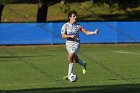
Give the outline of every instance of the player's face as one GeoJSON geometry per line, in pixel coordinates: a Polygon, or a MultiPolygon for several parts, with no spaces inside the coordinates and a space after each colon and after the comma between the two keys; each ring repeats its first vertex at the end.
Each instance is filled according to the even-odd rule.
{"type": "Polygon", "coordinates": [[[76,23],[76,19],[78,17],[74,14],[72,14],[70,18],[70,21],[74,23],[75,21],[76,23]]]}

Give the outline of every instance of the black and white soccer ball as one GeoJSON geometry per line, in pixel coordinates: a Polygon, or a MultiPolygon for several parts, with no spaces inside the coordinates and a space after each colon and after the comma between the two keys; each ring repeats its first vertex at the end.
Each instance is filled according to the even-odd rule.
{"type": "Polygon", "coordinates": [[[76,74],[71,73],[68,77],[68,78],[70,82],[74,82],[78,79],[77,78],[76,74]]]}

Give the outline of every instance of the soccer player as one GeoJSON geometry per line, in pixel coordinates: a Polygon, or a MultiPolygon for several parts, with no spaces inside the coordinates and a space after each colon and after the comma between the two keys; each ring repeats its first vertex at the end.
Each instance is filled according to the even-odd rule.
{"type": "Polygon", "coordinates": [[[99,29],[96,29],[94,32],[85,30],[82,26],[76,23],[77,13],[76,11],[70,11],[68,14],[68,22],[63,25],[61,30],[61,34],[62,38],[66,39],[66,48],[68,52],[68,61],[69,65],[68,68],[68,72],[67,76],[66,76],[62,79],[68,79],[68,77],[72,72],[73,74],[73,66],[74,66],[73,62],[74,60],[76,64],[77,63],[82,66],[82,73],[85,74],[86,74],[86,63],[78,58],[77,53],[80,47],[80,43],[79,32],[80,31],[87,35],[91,35],[96,34],[98,33],[99,29]]]}

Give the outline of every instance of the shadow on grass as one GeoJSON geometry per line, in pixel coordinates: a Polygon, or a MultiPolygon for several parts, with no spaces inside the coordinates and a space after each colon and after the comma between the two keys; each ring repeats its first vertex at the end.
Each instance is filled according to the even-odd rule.
{"type": "Polygon", "coordinates": [[[93,86],[89,86],[73,87],[57,88],[48,88],[36,89],[32,89],[16,90],[6,90],[8,91],[4,90],[1,90],[0,92],[3,93],[140,93],[140,84],[124,84],[120,85],[105,85],[93,86]]]}
{"type": "Polygon", "coordinates": [[[82,16],[84,15],[79,16],[78,20],[84,20],[88,21],[86,20],[91,21],[140,21],[140,11],[136,10],[135,11],[127,12],[127,14],[109,14],[105,15],[107,14],[95,15],[95,17],[93,13],[93,15],[82,16]]]}
{"type": "MultiPolygon", "coordinates": [[[[140,21],[140,11],[138,10],[134,10],[136,11],[127,12],[127,14],[103,14],[93,15],[95,14],[89,15],[80,15],[78,16],[78,20],[76,21],[81,22],[88,22],[86,21],[91,22],[89,21],[93,22],[94,21],[98,22],[102,21],[100,22],[113,21],[140,21]]],[[[54,19],[56,20],[52,19],[47,21],[48,22],[67,22],[67,19],[54,19]]],[[[4,23],[26,23],[28,22],[26,21],[20,21],[12,22],[14,21],[9,21],[7,22],[1,22],[4,23]]],[[[37,21],[35,21],[29,21],[28,23],[33,23],[37,21]]]]}
{"type": "Polygon", "coordinates": [[[140,13],[134,14],[132,13],[133,12],[129,13],[125,15],[115,14],[117,15],[101,15],[102,18],[106,20],[104,21],[140,21],[140,13]]]}
{"type": "Polygon", "coordinates": [[[37,58],[38,57],[39,58],[52,57],[57,55],[34,55],[32,56],[0,56],[0,62],[12,62],[17,61],[17,58],[21,58],[19,59],[26,58],[33,58],[33,57],[37,58]]]}
{"type": "MultiPolygon", "coordinates": [[[[138,10],[134,10],[130,12],[127,12],[127,14],[109,14],[105,15],[107,14],[93,15],[95,14],[89,15],[79,15],[77,21],[80,22],[85,22],[90,21],[88,22],[92,21],[91,22],[95,21],[99,22],[98,21],[100,22],[101,21],[105,22],[103,21],[140,21],[140,11],[138,10]]],[[[57,19],[59,20],[50,20],[47,22],[67,22],[67,19],[59,19],[61,20],[57,19]]]]}
{"type": "Polygon", "coordinates": [[[57,56],[55,55],[51,55],[47,54],[49,55],[39,55],[27,56],[0,56],[0,60],[4,58],[8,59],[9,57],[9,59],[14,58],[19,58],[17,57],[24,58],[28,58],[32,57],[30,58],[35,57],[42,57],[53,56],[57,56]]]}

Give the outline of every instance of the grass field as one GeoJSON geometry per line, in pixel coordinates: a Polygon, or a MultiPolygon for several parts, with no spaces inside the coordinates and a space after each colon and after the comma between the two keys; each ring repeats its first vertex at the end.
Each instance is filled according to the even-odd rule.
{"type": "Polygon", "coordinates": [[[67,73],[68,64],[67,59],[67,53],[65,49],[65,45],[53,45],[31,46],[1,46],[0,49],[0,93],[56,93],[94,93],[140,93],[140,61],[139,63],[140,57],[140,44],[101,44],[97,45],[96,43],[91,45],[81,45],[81,48],[79,52],[79,57],[87,62],[87,74],[85,75],[82,74],[81,68],[78,64],[74,64],[74,70],[78,77],[77,82],[69,82],[62,79],[67,73]]]}

